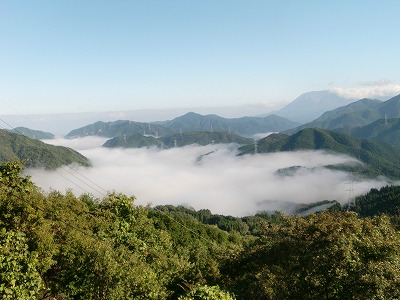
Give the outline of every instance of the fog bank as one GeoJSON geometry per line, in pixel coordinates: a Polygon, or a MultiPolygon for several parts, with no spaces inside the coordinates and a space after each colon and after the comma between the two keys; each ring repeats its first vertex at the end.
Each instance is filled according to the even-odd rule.
{"type": "MultiPolygon", "coordinates": [[[[42,170],[27,170],[28,174],[32,176],[32,180],[46,191],[52,188],[63,192],[67,189],[72,189],[75,194],[90,193],[97,197],[101,197],[111,190],[129,195],[134,195],[137,199],[135,203],[145,205],[162,205],[166,204],[191,206],[197,210],[205,207],[215,213],[237,216],[250,215],[262,210],[283,210],[289,212],[294,203],[308,203],[323,200],[337,200],[344,204],[348,201],[350,176],[344,172],[325,169],[323,165],[355,162],[355,160],[346,156],[328,154],[318,151],[287,152],[251,155],[237,157],[236,146],[229,145],[190,146],[165,150],[152,149],[110,149],[100,147],[106,139],[89,137],[81,139],[67,140],[62,139],[52,141],[53,144],[66,146],[76,149],[92,161],[93,168],[73,167],[63,167],[54,172],[42,170]],[[288,172],[276,172],[281,169],[288,168],[293,166],[302,166],[288,172]]],[[[354,193],[357,195],[367,193],[372,187],[378,188],[388,183],[382,180],[353,181],[354,193]]]]}

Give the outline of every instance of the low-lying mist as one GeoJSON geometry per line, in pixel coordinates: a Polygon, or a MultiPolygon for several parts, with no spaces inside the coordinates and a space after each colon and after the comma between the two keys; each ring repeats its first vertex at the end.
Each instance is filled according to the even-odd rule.
{"type": "Polygon", "coordinates": [[[352,179],[355,195],[364,194],[372,188],[378,188],[389,183],[383,180],[354,180],[345,172],[329,170],[322,166],[344,163],[354,163],[354,159],[347,156],[329,154],[319,151],[284,152],[278,153],[237,156],[236,145],[190,146],[165,150],[153,149],[110,149],[100,147],[106,139],[90,137],[70,140],[60,139],[51,141],[52,144],[67,146],[80,152],[92,161],[93,167],[87,168],[74,166],[61,168],[56,171],[34,170],[26,171],[37,185],[46,191],[52,189],[63,191],[70,189],[76,194],[89,193],[97,197],[102,197],[108,192],[114,191],[136,196],[136,204],[148,205],[185,205],[197,209],[208,208],[214,213],[237,216],[251,215],[261,210],[280,210],[291,212],[293,204],[308,203],[324,200],[337,200],[344,204],[349,200],[349,184],[352,179]],[[301,166],[301,168],[289,169],[287,173],[281,170],[293,166],[301,166]]]}

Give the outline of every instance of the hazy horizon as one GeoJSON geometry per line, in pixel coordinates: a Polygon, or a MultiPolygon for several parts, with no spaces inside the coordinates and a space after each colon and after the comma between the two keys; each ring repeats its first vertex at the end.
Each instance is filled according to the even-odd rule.
{"type": "Polygon", "coordinates": [[[220,107],[191,107],[172,109],[148,109],[138,110],[116,111],[91,112],[71,113],[43,114],[22,115],[17,113],[6,115],[0,115],[0,119],[3,123],[0,128],[11,129],[17,127],[26,127],[32,129],[50,132],[54,134],[63,136],[73,130],[93,123],[98,121],[102,121],[106,122],[120,120],[128,120],[138,122],[154,122],[171,120],[187,113],[192,112],[205,115],[210,114],[215,114],[225,118],[237,118],[247,116],[254,116],[263,113],[270,113],[273,108],[277,109],[282,107],[269,107],[254,105],[240,105],[242,106],[220,107]]]}

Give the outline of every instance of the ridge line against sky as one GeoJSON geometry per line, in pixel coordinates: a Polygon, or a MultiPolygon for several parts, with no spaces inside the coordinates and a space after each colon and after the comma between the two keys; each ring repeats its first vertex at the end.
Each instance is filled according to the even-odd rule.
{"type": "MultiPolygon", "coordinates": [[[[278,106],[293,100],[302,93],[315,90],[330,90],[342,96],[355,98],[392,96],[400,93],[399,59],[400,45],[396,38],[400,27],[400,2],[392,0],[382,1],[319,1],[315,0],[299,1],[239,1],[225,0],[183,1],[147,1],[61,0],[57,1],[31,0],[1,0],[0,5],[0,97],[22,114],[57,113],[74,113],[92,111],[115,111],[149,109],[174,109],[184,107],[222,107],[248,105],[278,106]]],[[[0,102],[0,114],[15,114],[11,109],[0,102]]]]}

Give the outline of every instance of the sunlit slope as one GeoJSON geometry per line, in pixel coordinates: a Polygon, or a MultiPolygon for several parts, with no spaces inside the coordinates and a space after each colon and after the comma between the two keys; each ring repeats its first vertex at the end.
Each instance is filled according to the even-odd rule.
{"type": "Polygon", "coordinates": [[[1,163],[16,159],[23,160],[26,167],[38,167],[48,169],[55,169],[61,166],[76,163],[85,166],[89,166],[90,164],[89,160],[79,153],[69,148],[47,144],[38,140],[32,139],[22,135],[9,132],[4,130],[0,130],[0,161],[1,163]]]}
{"type": "MultiPolygon", "coordinates": [[[[400,158],[399,151],[395,148],[383,142],[370,141],[365,139],[357,139],[345,134],[330,131],[321,129],[310,128],[304,129],[291,136],[283,134],[273,134],[259,141],[257,149],[259,153],[286,151],[311,150],[323,150],[331,152],[345,154],[354,157],[364,163],[364,167],[360,166],[341,166],[342,169],[364,174],[370,176],[384,175],[390,178],[400,178],[400,158]]],[[[249,145],[240,148],[241,154],[254,153],[254,145],[249,145]]]]}

